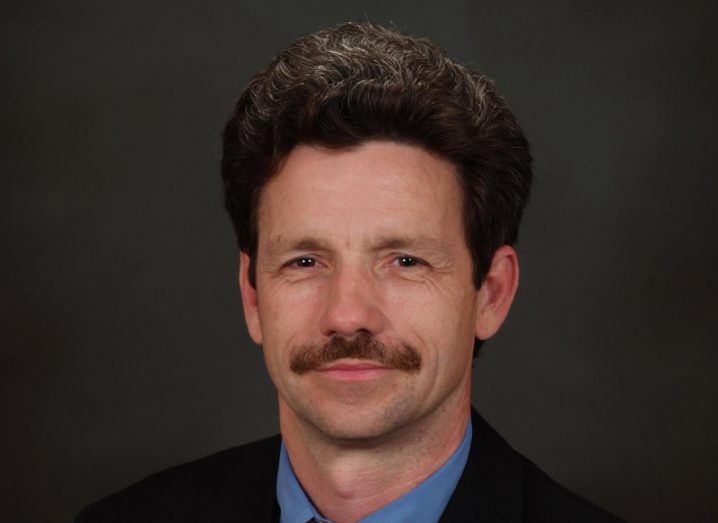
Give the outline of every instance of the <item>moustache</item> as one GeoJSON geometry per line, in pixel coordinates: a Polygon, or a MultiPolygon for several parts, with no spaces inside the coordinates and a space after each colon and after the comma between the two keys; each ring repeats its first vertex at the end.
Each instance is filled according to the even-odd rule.
{"type": "Polygon", "coordinates": [[[313,370],[317,370],[327,364],[340,359],[349,358],[373,361],[387,368],[410,372],[417,372],[421,367],[421,358],[418,351],[409,344],[403,343],[397,346],[387,345],[379,341],[369,333],[364,331],[351,338],[333,336],[326,344],[312,344],[299,346],[292,350],[290,358],[290,370],[300,375],[313,370]]]}

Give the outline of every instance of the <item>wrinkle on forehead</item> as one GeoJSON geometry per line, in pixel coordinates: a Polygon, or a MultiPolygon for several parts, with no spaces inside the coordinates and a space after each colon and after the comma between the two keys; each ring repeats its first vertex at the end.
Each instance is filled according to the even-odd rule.
{"type": "Polygon", "coordinates": [[[387,142],[370,142],[359,147],[347,150],[331,151],[312,146],[299,146],[288,156],[276,177],[269,181],[260,203],[259,220],[262,224],[261,243],[274,253],[280,248],[281,238],[288,238],[294,243],[304,242],[303,248],[327,248],[326,241],[336,242],[335,247],[375,249],[377,245],[401,247],[420,245],[433,250],[447,247],[448,237],[459,233],[462,237],[463,221],[459,215],[462,203],[460,183],[453,164],[419,147],[387,142]]]}

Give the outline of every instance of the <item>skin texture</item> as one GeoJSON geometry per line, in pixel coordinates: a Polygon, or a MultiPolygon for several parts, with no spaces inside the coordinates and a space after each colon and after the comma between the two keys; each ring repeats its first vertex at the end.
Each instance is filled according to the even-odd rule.
{"type": "Polygon", "coordinates": [[[278,392],[281,431],[297,478],[323,515],[339,522],[358,520],[407,492],[440,467],[459,445],[470,413],[471,365],[474,336],[485,339],[493,335],[506,317],[518,283],[518,260],[510,245],[497,250],[487,277],[479,291],[472,284],[472,264],[463,231],[461,191],[453,164],[419,147],[387,141],[372,141],[350,149],[334,150],[304,145],[293,148],[263,192],[259,209],[259,235],[256,290],[248,283],[248,255],[241,253],[239,279],[248,329],[253,341],[262,346],[267,368],[278,392]],[[336,337],[352,340],[360,336],[377,340],[390,352],[409,346],[420,357],[419,369],[400,370],[380,361],[345,357],[300,374],[290,369],[291,356],[309,347],[320,347],[336,337]]]}

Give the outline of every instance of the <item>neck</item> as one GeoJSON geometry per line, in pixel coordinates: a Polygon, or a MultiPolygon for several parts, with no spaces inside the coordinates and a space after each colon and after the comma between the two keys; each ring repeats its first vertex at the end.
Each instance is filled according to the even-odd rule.
{"type": "Polygon", "coordinates": [[[462,441],[470,416],[470,397],[468,389],[454,401],[450,401],[414,422],[374,441],[351,441],[334,439],[298,418],[280,397],[279,401],[280,423],[283,440],[294,471],[305,492],[323,516],[339,523],[352,523],[378,510],[410,491],[439,469],[454,453],[462,441]]]}

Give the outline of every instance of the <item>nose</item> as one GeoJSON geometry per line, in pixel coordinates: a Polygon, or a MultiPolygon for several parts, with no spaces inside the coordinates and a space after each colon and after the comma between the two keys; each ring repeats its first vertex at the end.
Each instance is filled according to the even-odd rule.
{"type": "Polygon", "coordinates": [[[354,269],[345,267],[332,275],[324,291],[324,306],[319,320],[321,332],[326,336],[340,335],[349,338],[363,330],[375,335],[384,330],[387,320],[381,310],[380,296],[376,284],[369,271],[363,268],[354,269]]]}

